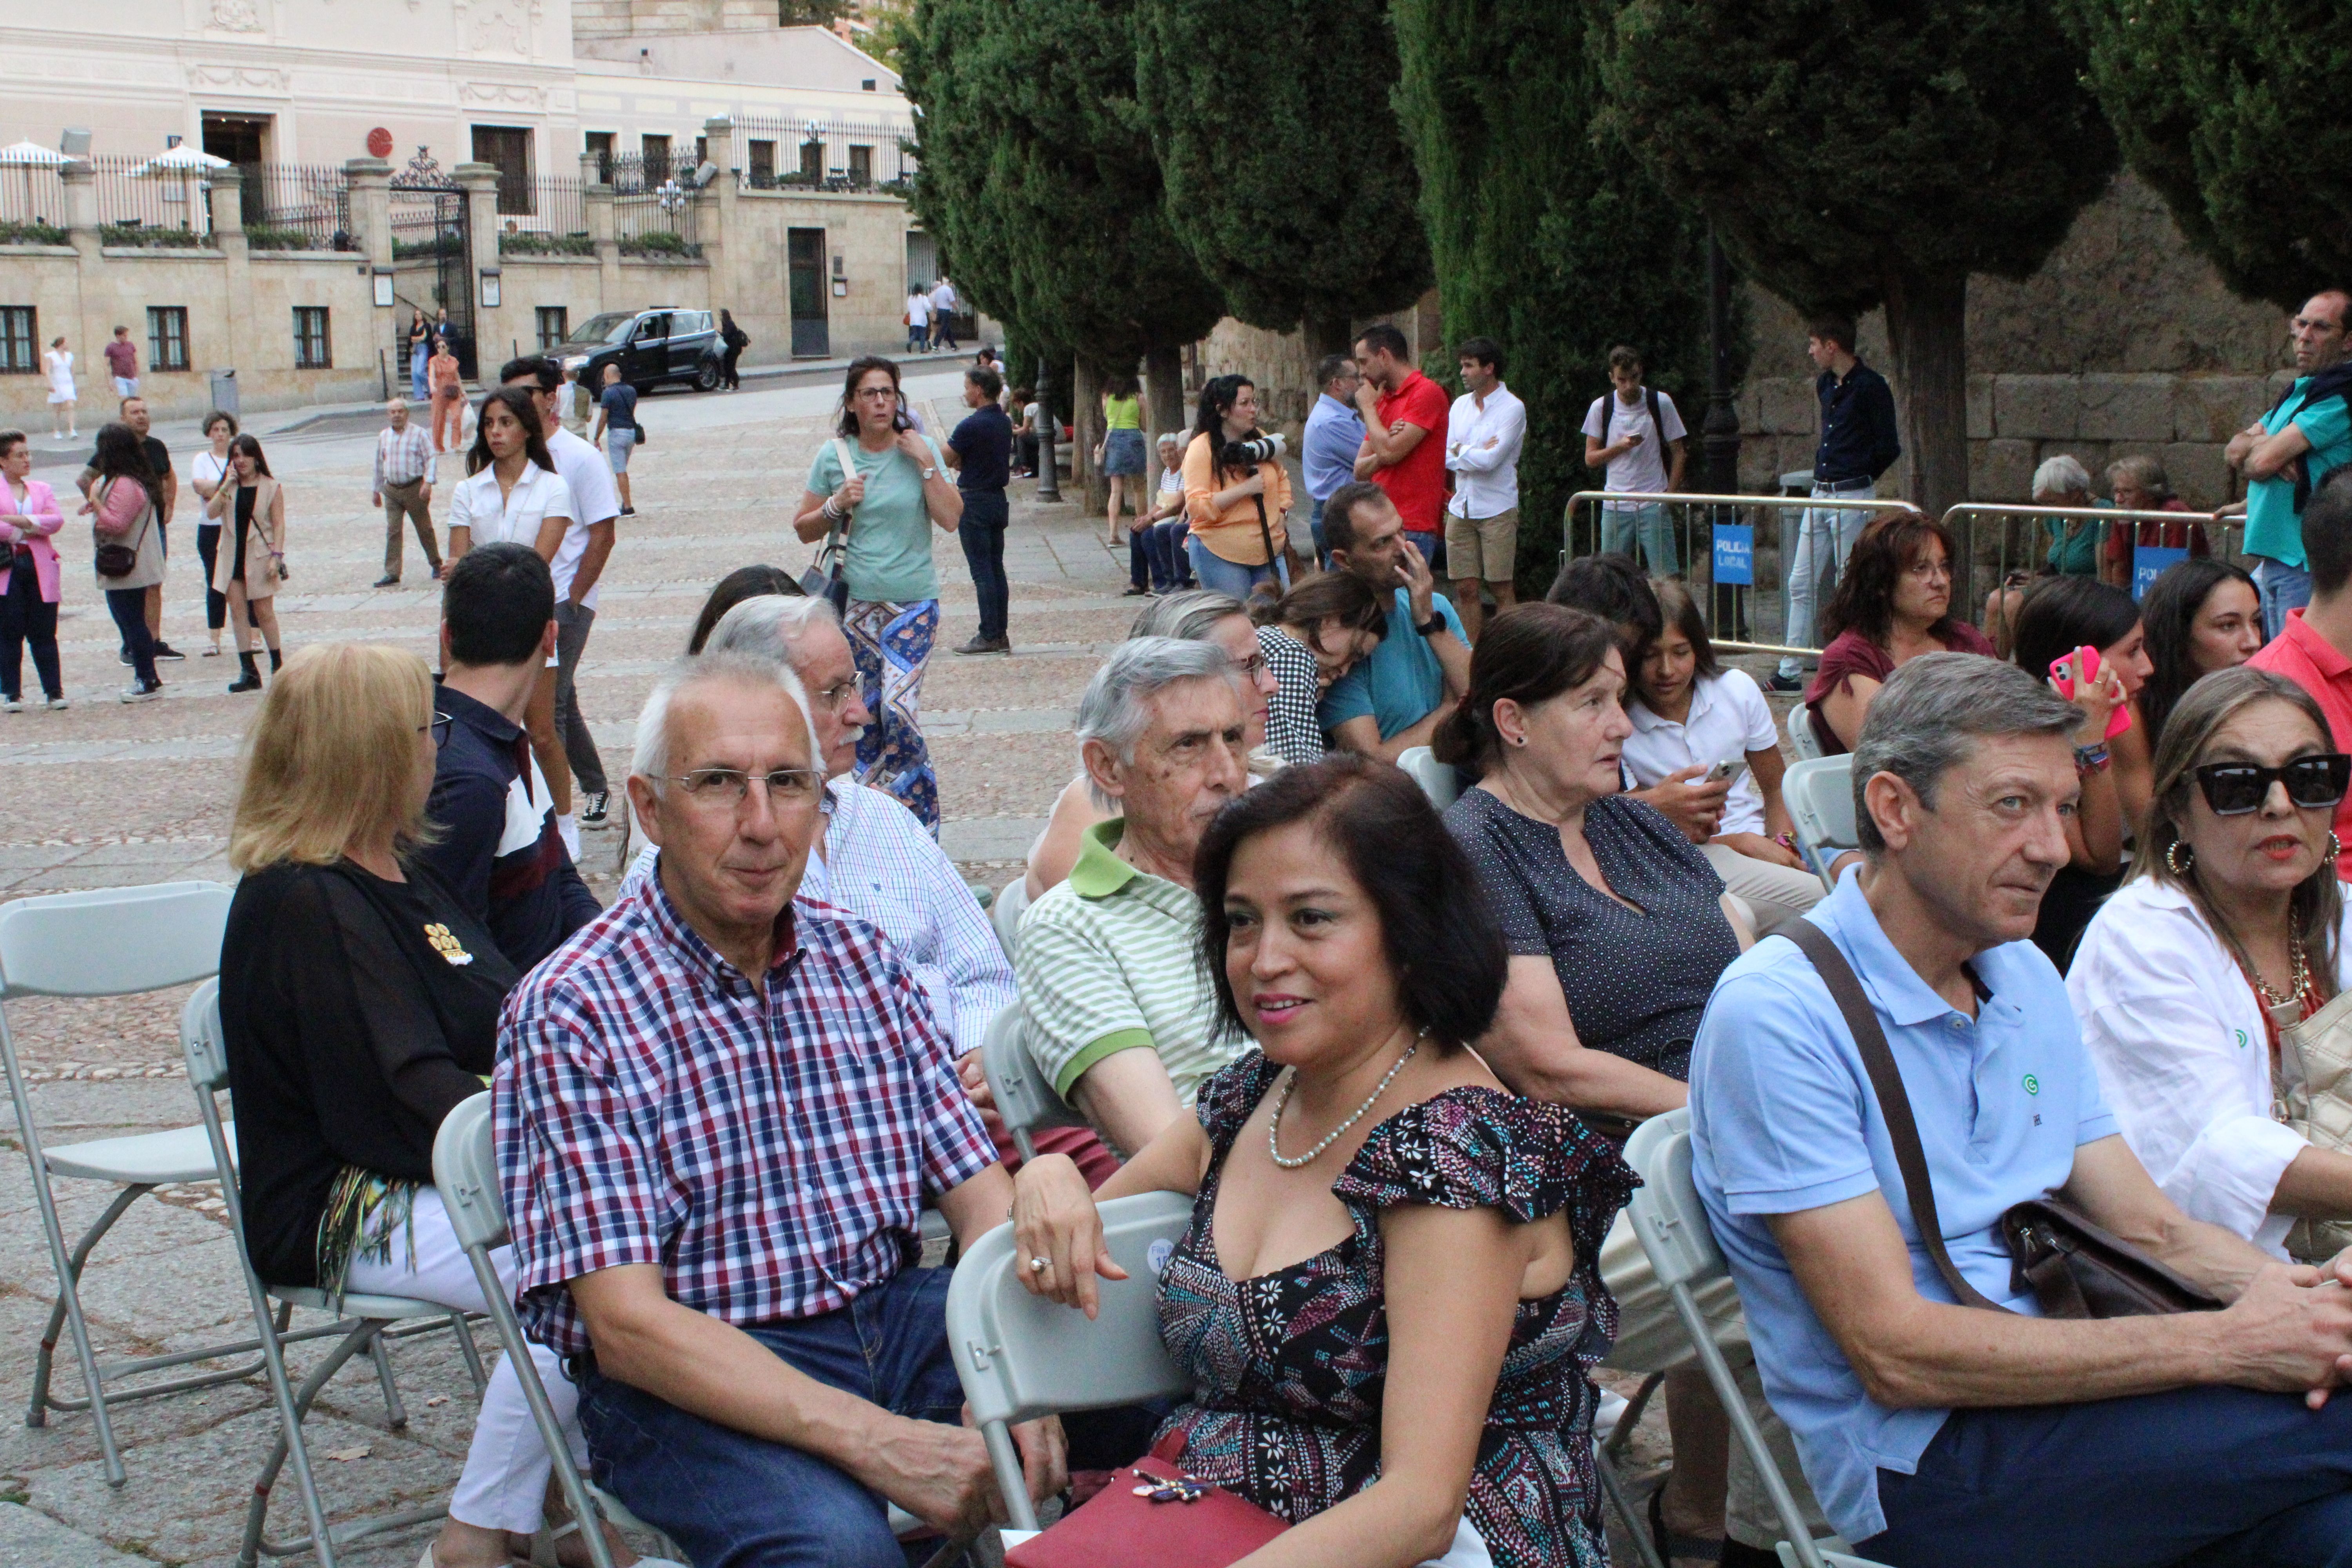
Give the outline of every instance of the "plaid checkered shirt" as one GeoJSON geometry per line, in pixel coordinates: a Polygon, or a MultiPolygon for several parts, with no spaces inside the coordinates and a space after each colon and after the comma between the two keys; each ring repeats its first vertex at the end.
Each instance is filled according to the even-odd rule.
{"type": "Polygon", "coordinates": [[[565,1354],[588,1349],[588,1333],[564,1282],[604,1268],[656,1262],[672,1300],[726,1321],[744,1325],[812,1316],[839,1308],[915,1261],[921,1202],[985,1171],[995,1152],[953,1069],[951,1047],[911,972],[870,924],[830,906],[800,900],[783,912],[766,997],[688,926],[655,877],[644,878],[522,982],[506,1004],[494,1089],[494,1131],[520,1274],[517,1300],[527,1333],[565,1354]]]}

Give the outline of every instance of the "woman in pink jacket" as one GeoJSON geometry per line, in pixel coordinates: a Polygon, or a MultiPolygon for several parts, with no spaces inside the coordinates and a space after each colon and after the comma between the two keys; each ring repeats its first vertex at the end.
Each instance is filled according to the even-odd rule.
{"type": "Polygon", "coordinates": [[[27,640],[48,708],[58,710],[68,706],[62,690],[57,635],[61,565],[51,539],[64,521],[50,485],[29,478],[32,458],[28,438],[21,429],[0,430],[0,546],[5,546],[0,563],[0,711],[22,712],[22,655],[27,640]]]}

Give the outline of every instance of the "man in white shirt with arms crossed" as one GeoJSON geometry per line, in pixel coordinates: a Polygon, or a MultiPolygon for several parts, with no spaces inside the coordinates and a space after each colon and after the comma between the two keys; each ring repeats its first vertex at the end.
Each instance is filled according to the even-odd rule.
{"type": "Polygon", "coordinates": [[[1517,602],[1514,579],[1519,499],[1515,468],[1525,439],[1525,405],[1502,383],[1503,360],[1500,349],[1490,338],[1472,337],[1456,350],[1465,393],[1450,406],[1444,465],[1454,477],[1454,492],[1446,506],[1446,562],[1452,576],[1452,596],[1472,642],[1478,637],[1483,622],[1482,583],[1494,596],[1499,612],[1517,602]]]}

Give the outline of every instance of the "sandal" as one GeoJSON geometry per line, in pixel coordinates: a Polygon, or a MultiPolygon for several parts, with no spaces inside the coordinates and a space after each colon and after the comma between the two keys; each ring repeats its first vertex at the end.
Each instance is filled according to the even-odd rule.
{"type": "Polygon", "coordinates": [[[1719,1540],[1675,1534],[1667,1528],[1663,1514],[1663,1497],[1664,1487],[1662,1483],[1650,1496],[1647,1506],[1647,1518],[1653,1544],[1660,1560],[1670,1565],[1677,1560],[1719,1563],[1722,1559],[1724,1542],[1719,1540]]]}

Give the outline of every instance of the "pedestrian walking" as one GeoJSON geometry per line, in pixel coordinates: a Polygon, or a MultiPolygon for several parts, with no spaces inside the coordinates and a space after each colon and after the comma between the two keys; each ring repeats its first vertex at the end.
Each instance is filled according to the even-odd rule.
{"type": "Polygon", "coordinates": [[[131,342],[126,326],[118,325],[113,330],[113,336],[103,351],[111,375],[113,391],[118,399],[139,395],[138,358],[136,345],[131,342]]]}
{"type": "Polygon", "coordinates": [[[901,422],[899,367],[886,358],[868,356],[848,366],[835,439],[826,442],[814,459],[793,525],[801,541],[813,543],[837,531],[842,535],[847,604],[845,626],[857,666],[865,705],[875,716],[857,742],[857,779],[897,797],[936,836],[940,820],[937,781],[919,725],[919,691],[939,625],[938,584],[929,530],[955,531],[963,513],[962,495],[944,476],[944,459],[935,441],[901,422]]]}
{"type": "MultiPolygon", "coordinates": [[[[1807,352],[1820,372],[1816,381],[1822,431],[1813,463],[1811,494],[1819,499],[1856,499],[1874,496],[1876,481],[1901,456],[1895,403],[1885,377],[1857,359],[1852,318],[1827,314],[1809,324],[1807,352]]],[[[1825,567],[1834,584],[1871,514],[1862,508],[1808,509],[1803,513],[1793,549],[1784,544],[1787,617],[1784,637],[1787,646],[1811,647],[1815,636],[1816,595],[1825,567]]],[[[1801,691],[1803,659],[1784,656],[1769,687],[1776,691],[1801,691]]]]}
{"type": "MultiPolygon", "coordinates": [[[[167,555],[167,527],[175,510],[179,482],[166,444],[152,435],[151,416],[144,399],[129,395],[120,404],[120,419],[139,439],[149,473],[155,479],[160,508],[154,521],[157,553],[167,555]]],[[[179,661],[186,657],[164,642],[162,637],[163,588],[160,575],[146,590],[145,620],[153,658],[164,661],[179,661]]],[[[77,486],[88,499],[99,476],[95,455],[78,478],[77,486]]],[[[135,663],[128,638],[119,651],[120,663],[129,668],[135,663]]]]}
{"type": "Polygon", "coordinates": [[[1474,644],[1483,622],[1483,593],[1495,598],[1498,613],[1516,603],[1515,571],[1519,517],[1517,468],[1526,431],[1525,406],[1503,381],[1504,360],[1498,345],[1489,338],[1465,339],[1455,353],[1465,393],[1453,402],[1449,416],[1444,466],[1454,476],[1454,493],[1446,506],[1446,556],[1454,603],[1474,644]]]}
{"type": "Polygon", "coordinates": [[[22,655],[28,641],[47,708],[58,710],[68,706],[62,689],[57,632],[61,572],[52,538],[65,521],[50,485],[30,479],[32,451],[26,432],[0,429],[0,546],[5,546],[5,559],[0,559],[0,711],[22,711],[22,655]]]}
{"type": "Polygon", "coordinates": [[[436,454],[456,448],[462,444],[464,430],[464,400],[458,363],[446,335],[436,335],[435,349],[427,368],[433,400],[433,447],[436,454]]]}
{"type": "Polygon", "coordinates": [[[421,309],[412,309],[412,321],[406,335],[412,400],[420,405],[428,404],[426,366],[432,353],[433,331],[421,309]]]}
{"type": "Polygon", "coordinates": [[[908,353],[929,353],[930,348],[930,306],[927,293],[918,285],[910,285],[904,317],[908,331],[907,349],[908,353]]]}
{"type": "Polygon", "coordinates": [[[729,310],[722,309],[720,312],[720,340],[723,345],[722,370],[722,384],[729,390],[740,390],[739,365],[742,354],[751,342],[749,336],[735,321],[729,310]]]}
{"type": "Polygon", "coordinates": [[[162,682],[156,673],[154,645],[146,623],[146,589],[163,580],[164,562],[158,520],[163,508],[161,485],[149,465],[142,437],[127,423],[110,422],[99,431],[91,463],[91,479],[82,510],[92,517],[97,582],[130,655],[135,679],[119,694],[124,703],[149,700],[161,695],[162,682]]]}
{"type": "Polygon", "coordinates": [[[257,625],[266,646],[273,679],[283,664],[279,628],[274,609],[274,594],[286,574],[284,565],[286,533],[284,490],[272,476],[258,439],[249,434],[239,434],[230,445],[231,475],[207,504],[207,513],[221,520],[231,534],[231,551],[221,552],[213,583],[227,597],[233,634],[241,667],[240,678],[226,688],[232,693],[261,689],[263,684],[253,643],[257,625]]]}
{"type": "Polygon", "coordinates": [[[426,556],[432,575],[437,579],[443,571],[441,554],[431,512],[433,453],[425,431],[412,423],[407,401],[395,397],[386,404],[387,426],[379,433],[373,469],[373,500],[383,510],[386,529],[384,574],[373,586],[382,589],[401,584],[404,552],[404,521],[412,525],[426,556]]]}
{"type": "Polygon", "coordinates": [[[49,384],[47,398],[53,418],[53,437],[78,437],[78,390],[73,373],[75,356],[67,347],[67,338],[62,334],[55,338],[44,355],[44,363],[49,384]]]}
{"type": "MultiPolygon", "coordinates": [[[[1633,494],[1656,494],[1681,490],[1687,455],[1686,429],[1670,395],[1645,388],[1642,358],[1634,347],[1620,343],[1609,351],[1608,372],[1613,390],[1592,401],[1583,425],[1586,467],[1602,468],[1606,490],[1633,494]]],[[[1652,575],[1675,578],[1683,573],[1670,518],[1664,502],[1602,502],[1599,552],[1633,557],[1639,549],[1652,575]]]]}
{"type": "Polygon", "coordinates": [[[977,367],[965,372],[962,395],[970,414],[958,424],[950,439],[945,459],[958,473],[958,486],[963,505],[957,531],[978,598],[979,629],[971,638],[956,647],[957,654],[1009,653],[1009,586],[1003,565],[1004,538],[1010,517],[1005,488],[1009,478],[1013,441],[1011,425],[1001,405],[1002,378],[993,368],[977,367]]]}
{"type": "Polygon", "coordinates": [[[1105,434],[1095,453],[1096,464],[1108,483],[1107,545],[1116,552],[1119,542],[1120,519],[1125,511],[1126,480],[1131,476],[1138,481],[1137,513],[1143,512],[1139,483],[1146,468],[1139,388],[1134,376],[1116,374],[1107,379],[1101,407],[1105,434]]]}
{"type": "Polygon", "coordinates": [[[959,301],[957,292],[948,277],[941,273],[929,294],[931,321],[930,346],[934,349],[958,350],[960,346],[955,334],[955,317],[959,301]]]}
{"type": "Polygon", "coordinates": [[[205,451],[199,453],[191,463],[191,483],[201,502],[196,538],[205,583],[209,644],[205,657],[217,657],[222,653],[221,634],[226,624],[226,597],[214,584],[221,524],[208,516],[208,503],[229,475],[230,444],[239,430],[236,416],[221,409],[207,414],[203,429],[209,444],[205,451]]]}
{"type": "Polygon", "coordinates": [[[636,416],[638,392],[623,378],[619,365],[608,363],[603,370],[604,385],[598,398],[599,407],[591,443],[604,446],[617,489],[620,516],[635,516],[628,471],[630,457],[644,433],[636,416]]]}

